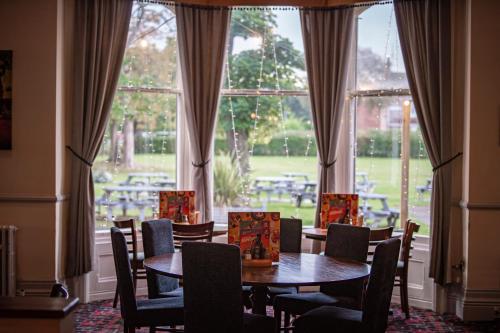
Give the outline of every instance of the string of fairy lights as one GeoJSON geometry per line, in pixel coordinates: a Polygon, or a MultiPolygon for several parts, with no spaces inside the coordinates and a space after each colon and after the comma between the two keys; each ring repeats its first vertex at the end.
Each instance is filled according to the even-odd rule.
{"type": "MultiPolygon", "coordinates": [[[[256,100],[255,109],[248,114],[253,122],[249,135],[250,141],[250,146],[248,150],[248,172],[245,173],[242,166],[241,148],[239,144],[239,134],[237,129],[236,116],[234,110],[233,100],[230,94],[226,96],[228,103],[229,116],[231,120],[231,134],[233,137],[233,151],[235,155],[236,167],[240,176],[244,176],[244,180],[241,193],[241,200],[246,206],[250,205],[252,196],[249,176],[253,170],[252,165],[252,158],[254,155],[259,127],[259,123],[262,119],[261,100],[261,95],[260,93],[262,86],[264,74],[264,63],[266,58],[265,49],[269,41],[266,38],[266,32],[261,36],[260,49],[260,60],[256,90],[256,100]]],[[[288,134],[286,124],[286,113],[282,94],[277,94],[278,100],[279,126],[284,139],[283,146],[284,156],[289,159],[288,134]]],[[[274,73],[267,74],[274,74],[275,80],[274,85],[277,92],[281,91],[281,86],[280,82],[281,78],[275,40],[271,38],[272,58],[271,60],[274,65],[274,73]]],[[[226,61],[226,73],[227,83],[229,91],[235,88],[231,78],[231,67],[229,54],[227,54],[226,61]]],[[[308,140],[305,152],[303,157],[307,158],[311,149],[312,141],[312,135],[308,132],[307,136],[308,140]]],[[[241,96],[243,97],[250,98],[250,96],[241,96]]]]}
{"type": "MultiPolygon", "coordinates": [[[[255,109],[247,114],[252,121],[249,137],[249,147],[244,148],[240,143],[238,128],[238,118],[235,113],[233,102],[234,95],[226,94],[231,130],[227,135],[232,135],[234,157],[237,170],[239,175],[245,177],[241,191],[241,201],[245,206],[250,206],[252,199],[252,189],[250,183],[250,176],[253,171],[252,162],[258,141],[258,134],[263,121],[272,120],[264,116],[266,111],[263,107],[261,91],[265,75],[275,78],[274,86],[278,93],[274,95],[277,99],[278,127],[283,139],[283,157],[290,158],[289,141],[289,135],[287,127],[287,113],[284,101],[284,95],[279,93],[281,89],[281,74],[275,38],[266,38],[266,34],[262,34],[260,44],[260,62],[257,74],[256,95],[243,95],[242,98],[256,98],[255,109]],[[243,170],[242,159],[243,149],[248,149],[248,170],[243,170]],[[274,65],[273,72],[265,74],[264,65],[266,60],[271,61],[274,65]],[[266,45],[272,49],[271,59],[266,59],[266,45]]],[[[150,121],[145,121],[144,150],[149,153],[147,165],[161,164],[161,169],[165,169],[168,159],[156,159],[155,154],[165,155],[167,150],[168,125],[172,117],[171,113],[166,107],[162,112],[165,132],[162,136],[160,150],[154,141],[155,129],[150,121]]],[[[373,176],[377,162],[375,158],[377,144],[376,140],[382,129],[378,125],[369,139],[368,155],[369,159],[367,176],[373,176]]],[[[418,160],[411,171],[413,184],[417,184],[423,173],[421,162],[426,157],[421,133],[418,133],[418,160]]],[[[113,175],[117,175],[122,172],[123,160],[123,136],[118,139],[118,146],[112,167],[113,175]]],[[[125,97],[121,117],[117,124],[118,133],[124,133],[127,118],[130,114],[129,105],[130,99],[125,97]]],[[[390,14],[388,21],[386,39],[384,47],[385,59],[390,52],[390,43],[394,12],[390,14]]],[[[237,83],[232,81],[231,58],[227,53],[225,68],[226,67],[227,86],[230,92],[237,83]]],[[[309,129],[306,134],[307,142],[303,157],[304,161],[308,161],[315,137],[309,129]]],[[[376,123],[380,124],[384,105],[378,101],[374,116],[376,123]]],[[[415,216],[418,212],[419,203],[414,200],[409,201],[411,205],[411,215],[415,216]]],[[[352,138],[355,134],[355,117],[350,117],[349,133],[352,138]]],[[[147,57],[143,75],[149,76],[151,58],[147,57]]],[[[131,71],[136,55],[131,55],[132,61],[123,67],[125,71],[131,71]]],[[[149,118],[153,117],[152,105],[147,105],[145,114],[149,118]]],[[[355,137],[352,143],[355,159],[357,150],[357,141],[355,137]]],[[[174,69],[168,73],[170,82],[175,82],[174,69]]],[[[151,78],[146,82],[142,83],[147,87],[153,87],[154,83],[151,78]]],[[[106,131],[104,138],[106,144],[113,140],[106,131]]],[[[137,43],[141,47],[147,47],[146,43],[141,40],[137,43]]],[[[130,87],[134,87],[134,82],[129,80],[126,84],[130,87]]],[[[389,62],[385,62],[385,70],[390,71],[389,62]]],[[[397,139],[397,145],[401,145],[401,135],[397,139]]],[[[374,98],[382,98],[387,95],[379,95],[374,98]]],[[[296,217],[301,212],[296,208],[296,217]]],[[[104,161],[108,166],[110,161],[104,161]]],[[[156,207],[152,206],[153,213],[156,207]]]]}

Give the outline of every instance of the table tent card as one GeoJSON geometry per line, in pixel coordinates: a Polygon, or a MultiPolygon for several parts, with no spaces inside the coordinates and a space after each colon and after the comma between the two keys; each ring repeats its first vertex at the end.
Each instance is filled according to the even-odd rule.
{"type": "Polygon", "coordinates": [[[159,218],[166,218],[178,223],[185,222],[183,217],[187,215],[189,224],[196,224],[195,207],[195,191],[159,191],[159,218]]]}
{"type": "Polygon", "coordinates": [[[353,225],[358,225],[358,204],[359,198],[357,194],[345,194],[323,193],[321,197],[321,211],[320,220],[322,229],[326,229],[330,223],[349,223],[353,225]]]}
{"type": "Polygon", "coordinates": [[[254,266],[269,266],[274,262],[279,262],[280,236],[280,213],[276,212],[228,212],[228,243],[238,245],[240,248],[243,265],[254,266]]]}

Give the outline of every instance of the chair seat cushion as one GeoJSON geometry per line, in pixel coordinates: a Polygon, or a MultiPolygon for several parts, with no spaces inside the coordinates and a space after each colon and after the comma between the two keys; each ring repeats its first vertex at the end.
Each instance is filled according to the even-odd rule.
{"type": "Polygon", "coordinates": [[[272,298],[277,295],[290,294],[297,294],[297,288],[295,287],[269,287],[269,294],[271,295],[271,299],[272,298]]]}
{"type": "Polygon", "coordinates": [[[171,291],[166,292],[162,292],[158,295],[163,298],[170,297],[183,297],[183,288],[181,287],[179,288],[177,288],[171,291]]]}
{"type": "Polygon", "coordinates": [[[251,333],[255,332],[264,333],[274,333],[274,319],[267,316],[249,313],[243,313],[243,333],[251,333]]]}
{"type": "Polygon", "coordinates": [[[349,307],[353,307],[356,303],[354,299],[347,297],[334,297],[321,292],[309,292],[307,293],[299,293],[295,294],[279,295],[275,297],[274,304],[275,309],[293,314],[301,314],[321,306],[328,305],[337,305],[349,307]]]}
{"type": "Polygon", "coordinates": [[[183,298],[177,297],[172,297],[168,298],[150,299],[141,300],[137,300],[137,312],[131,319],[130,323],[136,324],[138,326],[152,326],[175,325],[182,325],[184,320],[184,309],[183,298]]]}
{"type": "Polygon", "coordinates": [[[362,332],[363,328],[362,319],[362,311],[354,310],[332,306],[322,306],[305,313],[294,321],[294,333],[307,333],[312,332],[316,333],[327,332],[350,332],[348,333],[362,332]]]}

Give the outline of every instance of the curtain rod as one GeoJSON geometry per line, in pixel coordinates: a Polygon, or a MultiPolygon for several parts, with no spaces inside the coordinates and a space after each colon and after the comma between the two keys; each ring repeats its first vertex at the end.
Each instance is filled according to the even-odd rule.
{"type": "Polygon", "coordinates": [[[370,1],[344,0],[269,0],[212,0],[194,0],[182,1],[160,0],[133,0],[137,2],[142,3],[158,4],[173,7],[177,6],[203,8],[201,9],[210,9],[245,10],[249,11],[258,10],[269,10],[269,8],[276,10],[296,10],[300,8],[315,10],[331,10],[347,8],[367,7],[377,5],[391,4],[394,0],[374,0],[370,1]]]}

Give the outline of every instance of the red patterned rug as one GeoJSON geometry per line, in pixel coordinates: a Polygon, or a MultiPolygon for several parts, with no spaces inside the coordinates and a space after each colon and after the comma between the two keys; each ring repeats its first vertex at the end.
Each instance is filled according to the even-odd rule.
{"type": "MultiPolygon", "coordinates": [[[[406,319],[401,313],[399,306],[395,304],[392,306],[393,314],[389,318],[389,326],[386,332],[467,332],[496,333],[500,332],[500,321],[490,322],[478,322],[464,323],[460,319],[453,315],[440,315],[432,311],[414,308],[411,309],[411,319],[406,319]]],[[[112,308],[112,301],[108,300],[79,305],[76,311],[76,332],[123,332],[119,308],[115,309],[112,308]]],[[[136,332],[149,332],[149,329],[144,328],[136,332]]],[[[268,307],[268,314],[272,316],[272,308],[268,307]]]]}

